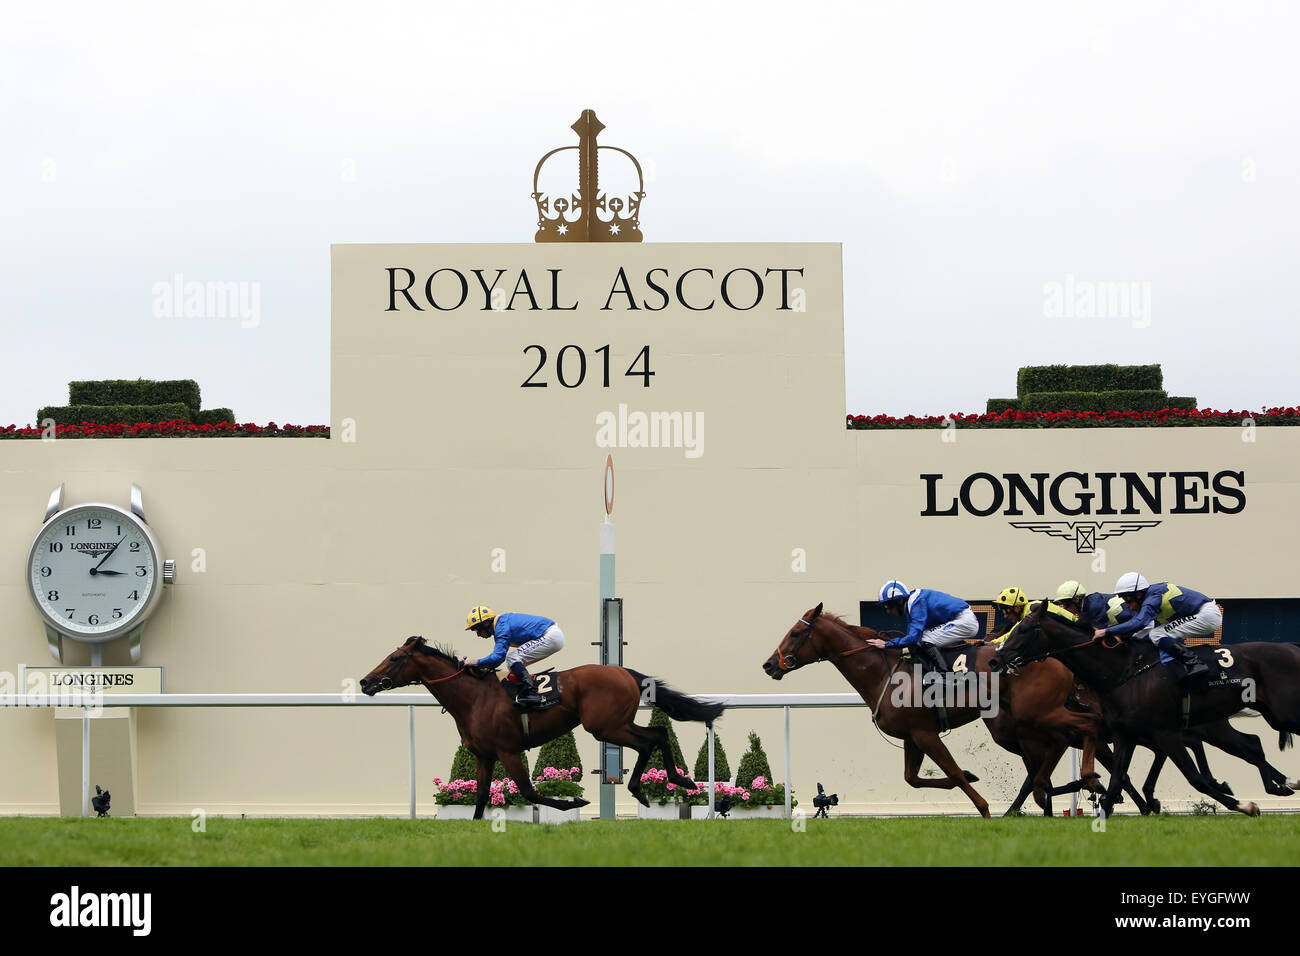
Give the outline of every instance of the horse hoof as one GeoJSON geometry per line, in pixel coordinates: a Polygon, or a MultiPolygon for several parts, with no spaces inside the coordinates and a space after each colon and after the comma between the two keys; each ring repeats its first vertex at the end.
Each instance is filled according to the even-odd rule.
{"type": "Polygon", "coordinates": [[[1258,817],[1260,814],[1260,810],[1257,804],[1252,801],[1241,808],[1243,813],[1249,817],[1258,817]]]}
{"type": "Polygon", "coordinates": [[[1229,795],[1233,795],[1233,791],[1226,781],[1218,781],[1217,784],[1225,793],[1229,795]]]}
{"type": "Polygon", "coordinates": [[[1300,780],[1285,780],[1285,786],[1294,790],[1300,790],[1300,780]]]}
{"type": "MultiPolygon", "coordinates": [[[[969,771],[963,770],[962,772],[965,777],[967,782],[972,783],[979,781],[979,777],[969,771]]],[[[985,815],[987,816],[987,812],[985,815]]]]}
{"type": "Polygon", "coordinates": [[[1149,801],[1148,808],[1148,815],[1152,814],[1157,815],[1161,813],[1161,804],[1158,800],[1153,798],[1153,799],[1149,801]]]}

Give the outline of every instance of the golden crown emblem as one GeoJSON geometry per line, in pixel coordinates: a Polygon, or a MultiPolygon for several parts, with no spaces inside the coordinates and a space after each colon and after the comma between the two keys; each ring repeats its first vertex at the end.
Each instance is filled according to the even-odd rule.
{"type": "Polygon", "coordinates": [[[644,177],[639,163],[632,154],[618,147],[596,145],[597,136],[605,127],[596,117],[593,110],[587,109],[571,128],[579,135],[579,145],[555,148],[544,155],[535,168],[533,197],[538,210],[538,229],[535,242],[578,241],[582,242],[605,241],[639,242],[644,240],[639,228],[639,212],[644,193],[644,177]],[[638,189],[626,196],[609,196],[599,187],[598,158],[601,151],[609,151],[627,157],[635,171],[638,189]],[[556,155],[571,150],[578,151],[578,188],[567,196],[554,197],[540,190],[539,183],[544,165],[556,155]]]}

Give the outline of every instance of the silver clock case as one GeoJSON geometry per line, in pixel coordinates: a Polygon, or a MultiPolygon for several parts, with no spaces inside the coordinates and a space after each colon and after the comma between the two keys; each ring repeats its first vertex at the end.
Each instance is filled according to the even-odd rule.
{"type": "Polygon", "coordinates": [[[45,622],[47,629],[82,643],[101,644],[119,638],[140,628],[151,616],[162,597],[165,583],[165,563],[159,543],[149,526],[137,514],[115,505],[98,502],[84,502],[61,510],[50,516],[42,525],[33,539],[25,567],[25,582],[29,596],[45,622]],[[68,630],[63,620],[51,617],[41,605],[31,586],[32,573],[39,543],[48,528],[64,519],[69,512],[91,508],[101,509],[116,513],[125,522],[139,529],[150,549],[155,571],[148,596],[137,613],[118,626],[91,636],[76,633],[68,630]]]}

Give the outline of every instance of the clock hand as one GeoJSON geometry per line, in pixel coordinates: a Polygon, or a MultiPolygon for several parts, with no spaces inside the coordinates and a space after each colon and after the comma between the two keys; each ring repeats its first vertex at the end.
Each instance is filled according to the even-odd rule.
{"type": "Polygon", "coordinates": [[[101,575],[111,575],[116,576],[123,575],[127,572],[112,570],[99,570],[92,568],[90,573],[101,575]]]}
{"type": "Polygon", "coordinates": [[[120,539],[114,545],[91,570],[92,575],[93,574],[97,573],[98,569],[113,555],[124,539],[120,539]]]}

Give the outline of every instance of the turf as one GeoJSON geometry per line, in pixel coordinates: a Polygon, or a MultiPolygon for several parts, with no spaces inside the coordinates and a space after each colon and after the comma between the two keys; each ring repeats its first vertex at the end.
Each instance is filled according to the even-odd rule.
{"type": "Polygon", "coordinates": [[[189,818],[94,819],[0,818],[0,864],[81,866],[382,865],[582,865],[817,866],[850,865],[895,866],[965,865],[1200,866],[1293,865],[1300,849],[1300,815],[1269,815],[1256,819],[1221,814],[1208,816],[1117,817],[1107,821],[1105,832],[1094,832],[1091,819],[1029,817],[1012,819],[940,818],[807,820],[805,832],[794,832],[787,821],[609,821],[550,826],[507,823],[499,833],[490,822],[376,819],[207,819],[205,832],[194,832],[189,818]]]}

